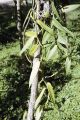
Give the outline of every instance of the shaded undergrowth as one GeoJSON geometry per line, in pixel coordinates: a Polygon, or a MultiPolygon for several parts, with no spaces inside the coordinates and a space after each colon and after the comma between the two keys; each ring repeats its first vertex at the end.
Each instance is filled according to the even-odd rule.
{"type": "Polygon", "coordinates": [[[8,120],[21,120],[23,113],[23,111],[27,109],[27,104],[28,106],[27,100],[29,96],[28,97],[29,92],[28,87],[28,83],[30,71],[30,66],[28,62],[26,60],[14,55],[12,55],[7,59],[5,59],[6,61],[3,60],[1,64],[0,65],[0,72],[1,70],[0,75],[0,120],[3,120],[4,118],[8,120]]]}

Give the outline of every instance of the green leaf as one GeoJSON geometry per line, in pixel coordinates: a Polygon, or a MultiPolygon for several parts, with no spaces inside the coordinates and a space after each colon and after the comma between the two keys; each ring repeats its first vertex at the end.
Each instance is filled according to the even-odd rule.
{"type": "Polygon", "coordinates": [[[54,36],[53,29],[52,29],[49,27],[43,22],[41,20],[37,20],[37,23],[44,29],[49,33],[54,36]]]}
{"type": "Polygon", "coordinates": [[[74,34],[65,27],[63,27],[65,32],[69,34],[73,37],[74,37],[74,34]]]}
{"type": "Polygon", "coordinates": [[[67,57],[66,60],[65,64],[66,74],[67,75],[71,73],[71,59],[70,61],[69,57],[67,57]]]}
{"type": "Polygon", "coordinates": [[[58,46],[61,52],[64,52],[65,56],[65,58],[68,54],[68,48],[63,47],[63,45],[59,43],[57,43],[58,46]]]}
{"type": "Polygon", "coordinates": [[[47,82],[46,86],[47,86],[49,96],[52,102],[55,103],[55,96],[53,88],[51,84],[52,83],[47,82]]]}
{"type": "Polygon", "coordinates": [[[66,13],[70,12],[80,7],[80,4],[75,4],[73,5],[69,5],[62,8],[62,10],[65,14],[66,13]]]}
{"type": "Polygon", "coordinates": [[[57,45],[55,45],[49,52],[47,55],[47,60],[53,59],[54,60],[56,58],[58,54],[57,45]]]}
{"type": "Polygon", "coordinates": [[[56,26],[55,27],[63,32],[70,34],[73,38],[74,36],[74,34],[65,27],[63,26],[54,18],[52,21],[52,25],[56,26]]]}
{"type": "Polygon", "coordinates": [[[55,40],[54,36],[53,36],[49,33],[46,31],[45,32],[42,39],[42,44],[45,45],[48,43],[54,42],[55,40]]]}
{"type": "Polygon", "coordinates": [[[43,88],[40,94],[35,103],[35,110],[39,105],[39,104],[41,101],[43,96],[46,89],[47,88],[43,88]]]}
{"type": "Polygon", "coordinates": [[[30,37],[25,44],[22,49],[20,53],[20,55],[24,52],[31,46],[33,42],[35,37],[33,36],[34,37],[30,37]]]}
{"type": "Polygon", "coordinates": [[[36,111],[35,116],[35,120],[40,120],[43,110],[43,107],[41,106],[39,106],[36,111]]]}
{"type": "Polygon", "coordinates": [[[29,88],[31,86],[34,81],[35,78],[39,70],[40,65],[40,61],[38,59],[34,59],[33,62],[32,72],[31,73],[29,83],[29,88]]]}
{"type": "Polygon", "coordinates": [[[59,42],[61,44],[66,46],[67,49],[68,46],[67,36],[64,34],[63,36],[61,32],[58,32],[58,37],[57,42],[59,42]]]}
{"type": "Polygon", "coordinates": [[[43,36],[42,43],[42,44],[46,44],[46,41],[48,41],[51,35],[51,34],[46,31],[45,32],[43,36]]]}
{"type": "Polygon", "coordinates": [[[34,37],[32,36],[37,37],[37,32],[33,31],[29,31],[25,32],[25,35],[29,37],[34,37]]]}

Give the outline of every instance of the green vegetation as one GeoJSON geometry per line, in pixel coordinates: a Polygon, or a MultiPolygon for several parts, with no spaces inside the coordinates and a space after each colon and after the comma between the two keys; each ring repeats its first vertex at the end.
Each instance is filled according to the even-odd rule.
{"type": "MultiPolygon", "coordinates": [[[[58,22],[55,18],[51,24],[49,22],[49,26],[46,21],[44,25],[43,19],[43,21],[39,20],[36,21],[41,29],[40,33],[41,32],[44,33],[42,41],[42,44],[45,49],[42,50],[42,54],[41,63],[42,61],[40,72],[39,70],[40,74],[41,75],[45,76],[45,80],[41,79],[40,75],[41,82],[39,82],[38,98],[37,98],[35,106],[37,113],[36,111],[36,116],[41,114],[42,112],[42,115],[41,120],[80,120],[80,26],[79,28],[80,22],[80,13],[78,8],[77,10],[67,14],[66,20],[67,26],[74,34],[76,37],[76,39],[73,39],[70,35],[70,33],[73,37],[73,34],[64,27],[64,29],[58,22]],[[57,41],[57,36],[63,34],[61,35],[65,36],[62,32],[66,31],[69,33],[68,38],[69,49],[69,54],[66,56],[70,58],[70,59],[66,59],[65,54],[66,52],[61,54],[60,52],[55,41],[59,42],[63,45],[64,49],[67,48],[67,44],[63,41],[65,40],[57,41]],[[68,68],[67,66],[65,70],[65,60],[68,61],[68,68]],[[45,44],[49,42],[53,42],[53,46],[52,43],[45,47],[45,44]],[[65,55],[63,59],[61,59],[61,55],[65,55]],[[58,30],[59,35],[56,35],[56,34],[58,30]],[[48,54],[44,55],[47,50],[48,54]],[[55,33],[55,38],[54,38],[50,36],[54,36],[55,33]],[[44,69],[44,71],[42,74],[42,69],[44,69]],[[57,50],[59,51],[59,57],[57,50]],[[54,28],[54,34],[53,32],[53,27],[54,28]],[[70,72],[70,68],[71,66],[71,70],[70,72]],[[50,95],[50,100],[49,98],[50,95]],[[70,62],[71,59],[71,63],[70,62]]],[[[2,25],[0,29],[0,39],[1,37],[0,46],[0,120],[22,120],[23,116],[23,115],[28,109],[28,101],[30,97],[29,80],[30,75],[32,66],[27,60],[25,56],[21,57],[20,54],[20,45],[17,34],[15,25],[14,20],[10,20],[8,17],[9,22],[4,19],[7,17],[3,17],[0,21],[1,25],[2,25]]],[[[33,31],[33,29],[28,29],[25,33],[26,36],[32,38],[28,40],[26,44],[23,48],[21,52],[22,54],[26,49],[26,52],[30,60],[32,61],[33,55],[38,47],[40,41],[39,41],[38,37],[39,37],[37,32],[33,31]],[[36,41],[32,44],[32,43],[35,37],[36,41]]]]}
{"type": "Polygon", "coordinates": [[[27,107],[27,101],[26,101],[28,98],[28,82],[30,70],[29,62],[27,65],[26,62],[26,61],[20,57],[19,58],[20,46],[18,41],[15,42],[8,43],[5,45],[0,45],[1,50],[0,53],[0,120],[21,120],[23,115],[23,113],[27,107]]]}
{"type": "MultiPolygon", "coordinates": [[[[75,48],[74,54],[72,58],[72,67],[71,78],[66,79],[66,82],[65,83],[61,88],[60,85],[55,86],[57,87],[56,92],[57,90],[56,95],[56,102],[58,106],[58,110],[59,112],[58,114],[56,110],[55,112],[54,105],[53,108],[51,103],[52,102],[50,102],[48,107],[44,109],[45,113],[44,111],[42,119],[47,120],[53,120],[51,119],[58,120],[80,120],[80,101],[79,103],[80,99],[80,51],[79,53],[80,49],[80,33],[78,24],[79,26],[80,22],[79,24],[79,18],[76,18],[77,15],[75,14],[75,19],[76,19],[77,22],[76,23],[74,19],[71,20],[71,16],[66,16],[68,17],[68,21],[67,22],[69,26],[70,30],[71,29],[73,28],[73,32],[75,28],[75,30],[74,34],[76,35],[76,39],[74,48],[75,48]],[[74,24],[72,24],[73,22],[74,24]],[[75,26],[73,25],[75,24],[75,26]]],[[[76,12],[74,13],[78,12],[77,14],[80,14],[79,12],[78,11],[74,11],[76,12]]],[[[63,81],[62,78],[61,81],[63,81]]],[[[73,41],[72,39],[71,41],[73,41]]],[[[72,16],[73,18],[73,15],[72,16]]]]}
{"type": "Polygon", "coordinates": [[[54,120],[79,120],[80,118],[80,101],[79,103],[80,99],[80,64],[78,64],[78,66],[77,64],[73,70],[72,75],[73,73],[72,78],[72,79],[68,81],[60,91],[58,90],[60,92],[57,92],[56,102],[58,106],[59,114],[59,118],[58,115],[56,113],[58,112],[55,112],[54,107],[53,108],[50,102],[50,108],[47,108],[44,113],[44,120],[50,120],[54,118],[54,120]]]}
{"type": "Polygon", "coordinates": [[[42,120],[44,119],[45,120],[52,120],[54,117],[54,120],[80,120],[80,101],[79,103],[80,99],[80,56],[79,58],[80,52],[79,53],[80,48],[79,50],[80,46],[79,48],[80,44],[80,35],[79,31],[75,33],[77,36],[77,38],[75,42],[75,53],[72,59],[73,60],[72,65],[72,69],[71,76],[70,78],[66,78],[65,84],[62,78],[61,81],[64,83],[60,83],[63,85],[57,84],[56,87],[56,102],[58,106],[57,111],[58,109],[59,113],[56,111],[55,112],[54,105],[53,107],[51,102],[49,102],[49,106],[44,109],[45,112],[43,114],[42,120]]]}

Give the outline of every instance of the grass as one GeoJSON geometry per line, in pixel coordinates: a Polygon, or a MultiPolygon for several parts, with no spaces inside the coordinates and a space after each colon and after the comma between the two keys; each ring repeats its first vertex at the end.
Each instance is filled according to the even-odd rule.
{"type": "Polygon", "coordinates": [[[69,82],[65,84],[61,91],[57,92],[56,99],[56,103],[58,107],[58,112],[56,111],[55,111],[54,107],[56,106],[53,106],[50,102],[48,107],[47,109],[47,113],[45,110],[44,113],[43,117],[44,119],[42,120],[53,120],[51,119],[56,120],[80,120],[80,64],[79,64],[77,65],[76,65],[72,72],[72,78],[69,82]],[[51,109],[49,109],[49,106],[50,106],[51,109]],[[59,114],[57,113],[59,112],[59,114]]]}
{"type": "Polygon", "coordinates": [[[27,63],[26,59],[21,58],[19,55],[20,50],[20,46],[18,40],[16,40],[16,42],[5,43],[7,44],[5,45],[1,44],[0,47],[0,120],[5,120],[3,119],[10,120],[21,120],[22,118],[23,113],[27,108],[27,102],[29,90],[28,89],[28,82],[31,69],[30,71],[30,65],[31,64],[27,63]]]}
{"type": "Polygon", "coordinates": [[[27,100],[29,96],[28,97],[29,92],[28,87],[28,83],[30,72],[31,72],[30,65],[24,57],[23,59],[20,55],[19,57],[20,49],[20,44],[18,40],[17,32],[14,21],[11,17],[10,15],[4,16],[1,15],[0,24],[1,24],[0,29],[0,120],[21,120],[24,112],[27,108],[27,100]]]}
{"type": "Polygon", "coordinates": [[[0,51],[1,49],[0,54],[0,61],[3,59],[5,59],[9,57],[11,57],[9,56],[14,54],[15,55],[19,55],[20,50],[19,46],[20,47],[18,40],[17,42],[14,43],[14,42],[10,44],[9,42],[6,46],[4,45],[0,45],[0,51]]]}

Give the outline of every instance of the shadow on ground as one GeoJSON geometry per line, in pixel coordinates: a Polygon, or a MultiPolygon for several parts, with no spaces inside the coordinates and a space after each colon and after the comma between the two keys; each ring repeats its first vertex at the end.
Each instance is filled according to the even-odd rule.
{"type": "Polygon", "coordinates": [[[19,58],[18,56],[11,55],[9,59],[4,62],[0,65],[0,69],[2,69],[2,84],[3,82],[2,92],[0,92],[0,120],[21,120],[23,113],[23,111],[27,109],[28,105],[28,101],[27,100],[29,96],[28,97],[29,91],[28,86],[28,82],[31,69],[30,70],[30,65],[26,60],[26,59],[19,58]]]}

